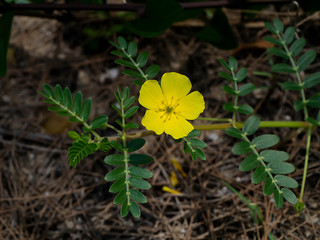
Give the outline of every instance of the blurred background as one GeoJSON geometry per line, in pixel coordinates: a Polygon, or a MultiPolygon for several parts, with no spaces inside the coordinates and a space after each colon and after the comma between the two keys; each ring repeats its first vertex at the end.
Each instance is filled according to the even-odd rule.
{"type": "MultiPolygon", "coordinates": [[[[239,66],[248,68],[247,82],[253,82],[258,88],[252,93],[239,101],[250,104],[262,120],[303,120],[303,113],[293,111],[293,104],[300,94],[281,90],[279,84],[291,76],[263,74],[271,69],[266,49],[272,45],[262,39],[269,34],[263,23],[279,17],[287,27],[294,24],[300,37],[305,37],[307,41],[306,49],[314,49],[319,53],[320,32],[319,1],[301,1],[299,7],[291,1],[189,1],[180,2],[171,0],[151,1],[108,1],[109,6],[100,0],[36,1],[0,1],[0,38],[1,71],[0,84],[0,239],[188,239],[266,239],[268,231],[278,239],[318,239],[320,235],[320,179],[320,140],[319,131],[314,131],[311,147],[307,182],[305,195],[306,210],[298,217],[293,206],[286,202],[282,209],[276,209],[272,198],[263,196],[263,184],[253,185],[250,181],[251,174],[237,170],[243,158],[230,153],[235,140],[221,131],[205,131],[200,137],[209,145],[205,150],[207,161],[192,161],[190,156],[183,153],[183,147],[164,135],[146,137],[147,143],[140,151],[153,156],[156,160],[147,167],[155,175],[150,181],[152,189],[145,192],[149,203],[142,205],[141,219],[135,219],[131,216],[121,219],[118,206],[113,205],[114,195],[108,192],[110,183],[104,181],[104,175],[113,168],[103,163],[105,153],[96,153],[86,158],[74,169],[68,166],[67,150],[71,143],[67,136],[67,130],[80,130],[81,126],[69,123],[67,119],[48,111],[48,106],[37,92],[46,83],[70,88],[73,94],[79,91],[94,101],[90,120],[101,114],[107,114],[113,124],[118,116],[110,105],[116,103],[113,92],[120,86],[129,86],[133,95],[138,96],[139,88],[132,84],[133,79],[122,74],[123,68],[113,62],[117,58],[109,53],[115,48],[108,42],[120,36],[137,42],[139,50],[150,52],[149,64],[157,64],[162,68],[156,80],[165,72],[174,71],[187,75],[193,83],[193,89],[201,92],[205,97],[206,109],[201,117],[228,118],[232,116],[223,110],[223,104],[232,99],[221,90],[221,86],[228,82],[217,74],[224,70],[217,59],[227,59],[231,54],[238,59],[239,66]],[[255,220],[255,212],[222,182],[227,182],[258,207],[262,213],[262,221],[255,220]],[[163,191],[163,185],[181,192],[174,194],[163,191]],[[176,169],[173,158],[182,166],[183,171],[176,169]],[[174,173],[177,179],[176,186],[170,179],[174,173]]],[[[282,138],[278,148],[290,153],[290,161],[298,168],[291,176],[301,183],[305,151],[306,133],[302,130],[282,128],[278,129],[260,129],[258,133],[274,133],[282,138]]],[[[319,56],[306,74],[319,70],[319,56]]],[[[144,111],[141,107],[135,116],[136,122],[140,124],[144,111]]],[[[114,131],[101,131],[101,135],[115,136],[114,131]]],[[[319,92],[319,88],[314,88],[310,93],[319,92]]],[[[195,124],[208,123],[195,120],[195,124]]]]}

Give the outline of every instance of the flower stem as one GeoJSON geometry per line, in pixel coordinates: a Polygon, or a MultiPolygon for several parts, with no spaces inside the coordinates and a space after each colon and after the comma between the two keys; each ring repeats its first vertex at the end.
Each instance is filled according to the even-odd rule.
{"type": "Polygon", "coordinates": [[[304,192],[306,181],[308,165],[309,155],[310,146],[311,138],[311,134],[312,126],[309,126],[308,130],[307,141],[306,148],[306,152],[304,166],[303,177],[302,181],[300,194],[299,199],[299,201],[298,201],[300,204],[303,203],[303,198],[304,192]]]}
{"type": "Polygon", "coordinates": [[[216,122],[227,122],[232,123],[232,119],[228,118],[210,118],[202,117],[198,117],[197,120],[211,121],[216,122]]]}
{"type": "Polygon", "coordinates": [[[132,63],[138,71],[140,74],[144,79],[146,81],[148,80],[147,76],[142,70],[132,57],[124,50],[126,49],[121,49],[122,51],[126,56],[132,63]]]}

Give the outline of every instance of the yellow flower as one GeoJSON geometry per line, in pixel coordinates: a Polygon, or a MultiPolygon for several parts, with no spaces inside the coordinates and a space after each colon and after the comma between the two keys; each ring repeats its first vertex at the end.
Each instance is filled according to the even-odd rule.
{"type": "Polygon", "coordinates": [[[164,132],[172,136],[173,138],[178,139],[187,136],[194,128],[192,124],[187,121],[196,119],[203,111],[205,107],[204,97],[197,91],[192,92],[189,94],[192,86],[190,80],[185,76],[181,74],[173,72],[169,72],[164,74],[161,79],[161,87],[157,80],[147,80],[141,87],[139,99],[139,103],[147,109],[147,110],[141,122],[143,126],[159,135],[164,132]]]}

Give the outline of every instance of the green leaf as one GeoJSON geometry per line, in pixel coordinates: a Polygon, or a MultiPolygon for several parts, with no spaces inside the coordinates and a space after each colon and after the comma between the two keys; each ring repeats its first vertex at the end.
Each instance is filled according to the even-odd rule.
{"type": "Polygon", "coordinates": [[[317,85],[319,82],[320,84],[320,72],[315,72],[317,73],[310,74],[306,77],[303,84],[304,88],[310,88],[317,85]]]}
{"type": "Polygon", "coordinates": [[[116,204],[123,204],[127,198],[126,190],[124,189],[125,190],[121,190],[117,195],[115,198],[113,203],[116,204]]]}
{"type": "Polygon", "coordinates": [[[124,101],[123,108],[123,109],[127,109],[128,108],[134,103],[135,99],[134,95],[133,97],[132,95],[131,97],[124,101]]]}
{"type": "Polygon", "coordinates": [[[263,161],[268,162],[282,162],[288,160],[290,156],[289,155],[289,154],[283,151],[273,150],[265,150],[260,153],[261,158],[262,157],[263,157],[263,161]]]}
{"type": "Polygon", "coordinates": [[[284,29],[283,23],[278,19],[274,19],[273,21],[274,29],[280,33],[282,33],[284,29]]]}
{"type": "Polygon", "coordinates": [[[146,64],[148,60],[149,54],[148,52],[143,52],[139,54],[137,58],[137,63],[139,66],[140,67],[144,67],[146,64]]]}
{"type": "Polygon", "coordinates": [[[242,68],[237,72],[236,76],[237,82],[242,82],[245,78],[247,74],[247,68],[242,68]]]}
{"type": "Polygon", "coordinates": [[[157,76],[160,70],[160,66],[158,65],[152,65],[146,69],[145,74],[147,78],[147,79],[151,79],[157,76]]]}
{"type": "Polygon", "coordinates": [[[110,142],[111,146],[120,152],[123,152],[123,146],[118,142],[113,140],[111,141],[110,142]]]}
{"type": "Polygon", "coordinates": [[[137,46],[136,42],[132,41],[130,41],[128,45],[128,47],[127,51],[130,56],[130,57],[134,58],[136,56],[137,52],[137,46]]]}
{"type": "Polygon", "coordinates": [[[101,115],[93,119],[90,123],[90,125],[91,129],[95,129],[100,128],[106,126],[107,123],[109,118],[107,118],[109,117],[105,115],[101,115]]]}
{"type": "Polygon", "coordinates": [[[63,92],[61,86],[57,84],[54,89],[54,96],[56,100],[60,103],[63,103],[63,92]]]}
{"type": "Polygon", "coordinates": [[[183,149],[185,154],[189,153],[190,149],[186,141],[184,141],[183,145],[183,149]]]}
{"type": "Polygon", "coordinates": [[[110,143],[107,137],[104,137],[100,142],[99,146],[99,150],[104,151],[102,152],[106,152],[110,150],[111,149],[110,144],[110,143]]]}
{"type": "Polygon", "coordinates": [[[239,105],[237,109],[235,110],[238,112],[244,114],[253,114],[254,112],[254,110],[251,106],[247,105],[239,105]]]}
{"type": "Polygon", "coordinates": [[[48,84],[44,83],[43,85],[43,89],[46,94],[50,97],[53,97],[54,95],[54,93],[52,87],[48,84]]]}
{"type": "Polygon", "coordinates": [[[250,144],[247,142],[241,141],[243,142],[240,142],[233,146],[232,151],[233,154],[239,155],[246,154],[250,152],[251,152],[250,144]]]}
{"type": "Polygon", "coordinates": [[[242,132],[246,134],[247,135],[251,135],[257,131],[260,125],[260,118],[258,116],[252,115],[254,116],[250,116],[245,122],[242,129],[242,132]]]}
{"type": "Polygon", "coordinates": [[[286,81],[288,82],[285,82],[281,85],[282,89],[288,90],[292,90],[299,91],[303,88],[298,84],[297,83],[290,81],[286,81]]]}
{"type": "Polygon", "coordinates": [[[205,147],[207,146],[206,143],[199,139],[194,138],[190,138],[189,141],[192,147],[206,148],[205,147]]]}
{"type": "Polygon", "coordinates": [[[90,98],[86,98],[84,102],[80,113],[80,118],[81,118],[85,121],[87,121],[89,117],[91,109],[92,104],[92,100],[90,98]]]}
{"type": "Polygon", "coordinates": [[[311,63],[315,60],[317,54],[316,51],[312,50],[306,52],[298,59],[297,63],[298,69],[299,71],[303,71],[309,67],[311,63]]]}
{"type": "Polygon", "coordinates": [[[309,117],[305,120],[308,122],[316,126],[320,126],[320,121],[317,121],[316,119],[309,117]]]}
{"type": "Polygon", "coordinates": [[[127,60],[123,59],[116,59],[114,62],[117,64],[122,65],[126,67],[130,67],[131,68],[136,69],[136,66],[131,62],[127,60]]]}
{"type": "Polygon", "coordinates": [[[294,104],[294,110],[297,111],[298,111],[304,108],[305,104],[300,100],[297,100],[294,104]]]}
{"type": "Polygon", "coordinates": [[[125,114],[124,118],[128,119],[129,118],[140,108],[138,106],[134,106],[130,108],[125,112],[125,114]]]}
{"type": "Polygon", "coordinates": [[[259,165],[259,161],[257,159],[257,155],[253,154],[252,154],[248,156],[241,162],[241,163],[239,167],[239,170],[242,171],[250,171],[257,167],[259,165]]]}
{"type": "Polygon", "coordinates": [[[153,160],[153,158],[151,156],[143,154],[131,154],[129,157],[129,162],[130,164],[139,165],[148,164],[152,162],[153,160]]]}
{"type": "Polygon", "coordinates": [[[306,43],[306,40],[304,38],[300,38],[296,40],[295,40],[291,46],[290,45],[289,52],[291,52],[293,57],[297,56],[303,49],[306,43]]]}
{"type": "Polygon", "coordinates": [[[275,204],[277,208],[281,208],[283,204],[283,199],[282,194],[280,194],[278,190],[275,190],[274,192],[274,196],[275,204]]]}
{"type": "Polygon", "coordinates": [[[82,107],[82,96],[81,92],[77,92],[74,97],[72,108],[72,111],[76,113],[76,114],[80,114],[82,107]]]}
{"type": "Polygon", "coordinates": [[[283,50],[279,48],[274,47],[270,47],[267,51],[270,55],[271,54],[281,57],[285,59],[288,59],[289,58],[286,52],[283,50]]]}
{"type": "Polygon", "coordinates": [[[110,53],[116,56],[121,57],[127,58],[127,55],[121,51],[115,50],[111,51],[110,53]]]}
{"type": "Polygon", "coordinates": [[[232,56],[230,56],[229,59],[229,65],[231,69],[231,70],[236,71],[238,67],[237,60],[232,56]]]}
{"type": "Polygon", "coordinates": [[[139,208],[138,204],[132,201],[130,201],[130,204],[129,209],[132,215],[136,218],[140,218],[141,214],[140,208],[139,208]]]}
{"type": "Polygon", "coordinates": [[[266,166],[271,169],[270,171],[275,174],[287,174],[291,173],[295,171],[295,167],[291,164],[286,162],[276,161],[272,161],[266,166]]]}
{"type": "Polygon", "coordinates": [[[117,40],[118,40],[119,46],[120,48],[124,50],[127,49],[127,41],[121,36],[119,36],[117,40]]]}
{"type": "Polygon", "coordinates": [[[277,175],[273,178],[276,180],[277,180],[277,184],[283,187],[292,188],[297,188],[298,186],[298,182],[292,178],[284,175],[277,175]]]}
{"type": "Polygon", "coordinates": [[[139,128],[139,125],[138,124],[133,122],[131,122],[127,123],[124,127],[124,129],[130,129],[139,128]]]}
{"type": "Polygon", "coordinates": [[[284,42],[285,40],[286,45],[292,44],[291,43],[293,40],[295,35],[295,31],[294,27],[290,26],[291,27],[288,27],[284,33],[283,38],[284,42]]]}
{"type": "Polygon", "coordinates": [[[265,182],[264,189],[264,194],[267,196],[269,196],[274,192],[275,186],[272,181],[272,179],[268,177],[265,182]]]}
{"type": "Polygon", "coordinates": [[[254,184],[257,184],[263,181],[267,176],[268,175],[266,171],[265,170],[264,166],[259,166],[254,172],[251,178],[251,182],[254,184]]]}
{"type": "Polygon", "coordinates": [[[63,96],[64,94],[63,100],[64,98],[64,104],[68,109],[71,108],[72,104],[72,98],[70,89],[67,86],[64,90],[63,96]]]}
{"type": "Polygon", "coordinates": [[[242,138],[242,133],[239,129],[232,127],[230,127],[225,130],[227,134],[233,137],[238,138],[242,138]]]}
{"type": "Polygon", "coordinates": [[[146,181],[140,178],[135,177],[131,176],[130,178],[129,176],[128,182],[129,180],[129,185],[136,188],[141,189],[150,189],[151,187],[151,185],[146,181]]]}
{"type": "Polygon", "coordinates": [[[147,0],[145,9],[143,15],[139,18],[132,21],[126,23],[125,26],[128,30],[134,33],[144,37],[154,37],[162,33],[174,23],[181,13],[182,13],[183,9],[179,3],[175,1],[171,0],[160,0],[162,1],[147,0]]]}
{"type": "Polygon", "coordinates": [[[70,166],[74,167],[83,159],[94,152],[97,148],[97,144],[93,143],[89,143],[81,139],[80,140],[73,142],[72,146],[68,149],[68,158],[70,166]]]}
{"type": "Polygon", "coordinates": [[[274,26],[270,23],[268,22],[266,22],[264,23],[266,28],[271,32],[274,34],[276,34],[276,30],[277,31],[274,26]]]}
{"type": "Polygon", "coordinates": [[[132,152],[137,150],[143,147],[146,141],[147,140],[140,138],[136,138],[138,139],[134,139],[129,142],[127,146],[128,152],[132,152]]]}
{"type": "Polygon", "coordinates": [[[3,12],[2,11],[2,15],[0,19],[0,76],[5,76],[6,74],[7,53],[8,49],[12,26],[14,14],[13,11],[8,10],[3,12]]]}
{"type": "Polygon", "coordinates": [[[201,133],[202,132],[197,129],[194,129],[185,137],[188,138],[200,136],[201,133]]]}
{"type": "Polygon", "coordinates": [[[320,93],[317,94],[309,98],[308,101],[307,106],[309,106],[315,108],[320,108],[320,93]]]}
{"type": "Polygon", "coordinates": [[[281,63],[273,65],[271,69],[273,72],[280,73],[295,73],[295,71],[292,67],[287,64],[283,63],[281,63]]]}
{"type": "Polygon", "coordinates": [[[105,179],[105,181],[113,181],[117,180],[121,178],[125,175],[125,167],[118,167],[114,169],[113,170],[106,174],[105,179]]]}
{"type": "Polygon", "coordinates": [[[147,203],[147,200],[145,196],[139,191],[133,188],[132,188],[128,191],[130,191],[130,197],[134,200],[140,203],[147,203]]]}
{"type": "Polygon", "coordinates": [[[283,198],[285,198],[288,202],[292,204],[296,204],[297,203],[297,199],[295,195],[291,190],[286,188],[283,188],[281,189],[283,198]]]}
{"type": "Polygon", "coordinates": [[[132,176],[143,178],[151,178],[153,175],[154,174],[150,171],[146,169],[135,166],[130,166],[129,169],[129,174],[132,176]]]}
{"type": "Polygon", "coordinates": [[[122,73],[125,75],[127,75],[131,77],[140,79],[144,79],[144,77],[138,72],[134,70],[129,69],[125,69],[122,73]]]}
{"type": "Polygon", "coordinates": [[[137,80],[133,81],[133,83],[134,84],[141,87],[143,84],[144,83],[140,80],[137,80]]]}
{"type": "Polygon", "coordinates": [[[218,75],[232,82],[235,82],[235,80],[232,76],[225,72],[219,72],[218,75]]]}
{"type": "Polygon", "coordinates": [[[193,149],[193,152],[190,148],[190,154],[193,161],[195,161],[197,159],[197,155],[195,151],[193,149]]]}
{"type": "Polygon", "coordinates": [[[244,96],[248,94],[254,90],[255,89],[255,85],[251,83],[246,84],[242,85],[239,89],[239,94],[240,96],[244,96]]]}
{"type": "Polygon", "coordinates": [[[275,37],[268,36],[263,39],[265,40],[279,46],[282,46],[281,40],[280,42],[279,40],[274,38],[275,37]]]}
{"type": "Polygon", "coordinates": [[[123,100],[127,100],[130,94],[130,90],[129,87],[125,87],[122,94],[122,98],[123,100]]]}
{"type": "Polygon", "coordinates": [[[123,165],[124,163],[124,156],[120,154],[115,154],[111,155],[107,155],[109,156],[105,157],[104,162],[107,164],[114,166],[119,165],[123,165]]]}
{"type": "Polygon", "coordinates": [[[258,149],[263,149],[268,148],[275,145],[279,142],[280,138],[278,136],[270,134],[265,134],[257,137],[252,140],[252,144],[258,149]]]}
{"type": "Polygon", "coordinates": [[[198,148],[194,148],[194,150],[196,154],[197,157],[201,160],[205,161],[206,160],[206,156],[204,152],[200,149],[198,148]]]}
{"type": "MultiPolygon", "coordinates": [[[[237,47],[238,45],[238,40],[232,28],[229,23],[228,18],[225,14],[221,8],[219,8],[215,10],[214,15],[210,22],[200,30],[200,31],[196,33],[196,35],[200,40],[209,42],[211,44],[218,48],[226,50],[229,49],[233,49],[237,47]]],[[[230,67],[232,67],[231,64],[230,67]]]]}
{"type": "Polygon", "coordinates": [[[228,102],[226,103],[225,103],[223,107],[224,109],[225,110],[230,112],[234,112],[235,110],[234,105],[232,103],[228,102]]]}
{"type": "Polygon", "coordinates": [[[226,61],[222,59],[218,59],[218,60],[224,68],[230,72],[231,72],[231,69],[229,65],[226,61]]]}
{"type": "Polygon", "coordinates": [[[222,87],[223,91],[231,95],[236,96],[237,94],[234,89],[227,85],[223,85],[222,87]]]}
{"type": "Polygon", "coordinates": [[[80,139],[80,136],[77,132],[73,131],[68,131],[68,134],[69,138],[70,138],[76,141],[80,139]]]}
{"type": "Polygon", "coordinates": [[[109,189],[109,192],[114,193],[120,192],[121,190],[125,189],[125,179],[123,178],[121,178],[119,179],[112,184],[109,189]]]}
{"type": "Polygon", "coordinates": [[[127,216],[129,212],[129,208],[128,203],[126,200],[122,205],[121,210],[121,217],[123,217],[123,218],[127,216]]]}

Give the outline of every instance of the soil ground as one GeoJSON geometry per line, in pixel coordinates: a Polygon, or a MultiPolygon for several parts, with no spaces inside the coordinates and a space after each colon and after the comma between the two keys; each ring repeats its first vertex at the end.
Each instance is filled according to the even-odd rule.
{"type": "MultiPolygon", "coordinates": [[[[189,155],[185,155],[181,144],[174,143],[169,136],[148,136],[146,144],[141,151],[154,156],[155,161],[146,167],[155,174],[150,181],[152,189],[145,192],[149,203],[142,205],[141,219],[130,217],[122,219],[119,213],[119,207],[112,204],[114,195],[108,192],[110,184],[104,181],[104,175],[113,168],[104,164],[104,153],[96,153],[85,159],[74,170],[68,166],[67,149],[71,144],[67,136],[67,130],[81,130],[77,124],[72,124],[47,110],[48,106],[37,92],[43,83],[58,84],[70,88],[73,93],[81,90],[85,97],[91,97],[94,103],[91,117],[103,114],[110,115],[110,123],[114,123],[117,117],[110,105],[115,102],[113,93],[118,85],[131,87],[132,94],[137,96],[139,89],[132,84],[132,79],[121,74],[122,68],[114,63],[115,57],[109,53],[113,48],[104,37],[94,41],[86,33],[85,29],[96,28],[114,40],[117,36],[110,30],[115,24],[112,19],[102,23],[84,19],[77,22],[60,22],[56,20],[15,16],[8,56],[8,73],[0,81],[0,239],[164,239],[265,239],[269,231],[278,239],[320,239],[320,136],[318,130],[314,130],[311,146],[307,183],[304,199],[306,204],[305,211],[298,217],[293,206],[286,201],[282,209],[277,209],[272,198],[263,196],[263,184],[253,185],[250,181],[251,173],[239,172],[238,167],[244,156],[235,156],[230,151],[236,141],[221,131],[205,131],[200,137],[207,142],[206,154],[207,161],[192,161],[189,155]],[[222,182],[228,182],[260,209],[263,215],[263,224],[256,225],[246,204],[222,182]],[[172,187],[170,181],[171,172],[175,172],[179,183],[174,189],[182,193],[176,195],[162,190],[163,186],[172,187]],[[175,169],[171,159],[178,160],[186,175],[175,169]]],[[[251,94],[241,99],[241,103],[247,103],[255,108],[255,112],[262,120],[303,120],[303,113],[293,111],[293,102],[299,98],[298,94],[281,90],[278,83],[288,80],[288,76],[280,75],[273,78],[256,75],[254,71],[270,71],[266,50],[269,45],[262,38],[269,34],[262,23],[279,16],[288,27],[290,20],[286,12],[278,12],[268,9],[243,22],[240,9],[226,10],[240,44],[235,51],[223,51],[197,39],[194,34],[197,29],[189,22],[172,27],[160,36],[150,39],[129,35],[128,39],[137,41],[140,50],[150,52],[150,63],[161,65],[161,72],[174,71],[187,75],[193,83],[193,90],[199,90],[205,97],[207,107],[202,117],[229,118],[230,114],[223,110],[223,104],[232,99],[221,91],[221,86],[228,83],[217,74],[225,69],[218,62],[219,58],[227,59],[231,54],[238,58],[240,67],[247,67],[249,71],[246,81],[254,83],[258,88],[251,94]]],[[[291,176],[301,183],[305,152],[306,132],[300,129],[260,129],[257,134],[272,133],[280,136],[282,142],[276,147],[290,153],[290,161],[298,168],[291,176]]],[[[306,49],[315,49],[319,53],[319,33],[320,21],[318,15],[301,14],[298,19],[299,34],[307,39],[306,49]]],[[[318,58],[306,73],[318,71],[318,58]]],[[[144,111],[141,107],[136,116],[137,122],[143,116],[144,111]]],[[[115,136],[113,131],[101,131],[108,136],[115,136]]],[[[310,90],[308,94],[320,91],[319,87],[310,90]]],[[[195,124],[209,123],[195,120],[195,124]]],[[[299,193],[300,187],[294,193],[299,193]]]]}

